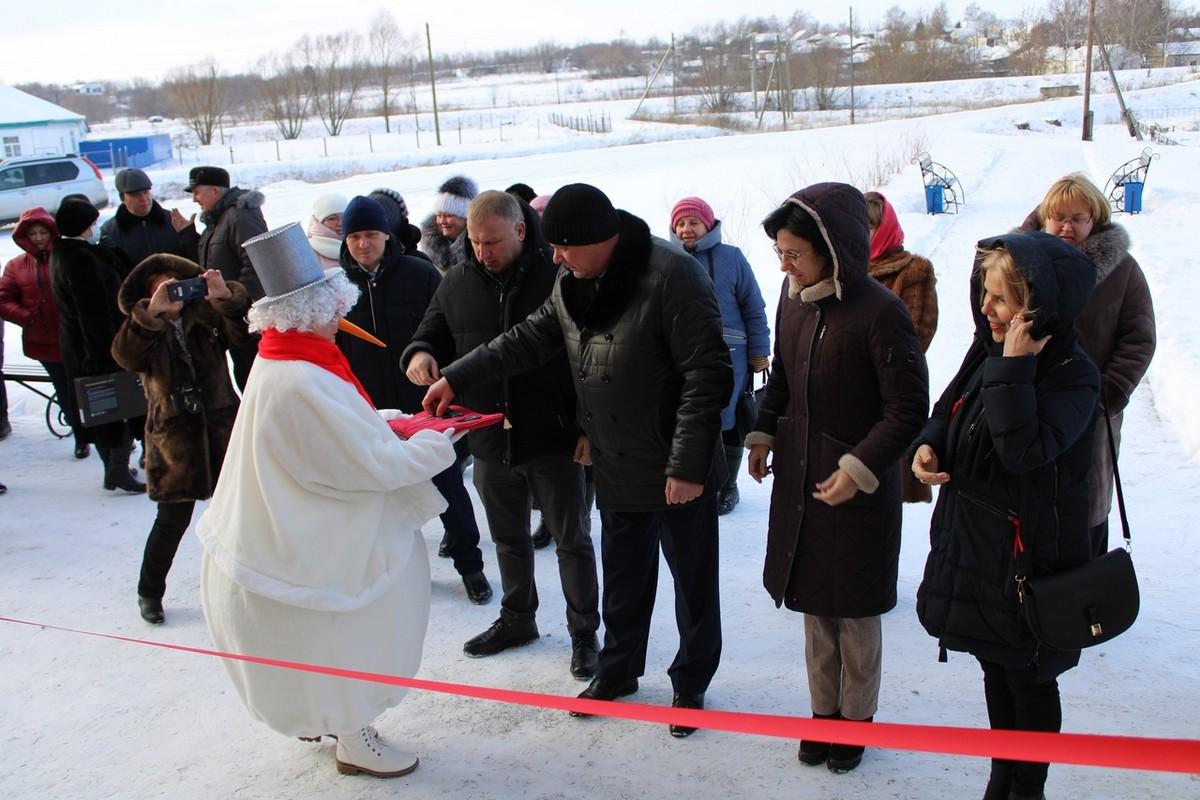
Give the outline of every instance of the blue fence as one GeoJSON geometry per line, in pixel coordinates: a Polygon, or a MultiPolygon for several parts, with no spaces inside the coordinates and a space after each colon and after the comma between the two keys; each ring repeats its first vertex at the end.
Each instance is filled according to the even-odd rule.
{"type": "Polygon", "coordinates": [[[97,140],[88,140],[80,143],[80,152],[100,168],[117,170],[129,167],[144,168],[173,158],[171,139],[168,134],[153,134],[155,135],[126,137],[97,140]]]}

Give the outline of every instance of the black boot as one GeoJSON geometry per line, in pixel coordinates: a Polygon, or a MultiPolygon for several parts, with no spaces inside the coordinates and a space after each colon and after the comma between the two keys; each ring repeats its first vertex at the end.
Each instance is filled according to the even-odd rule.
{"type": "Polygon", "coordinates": [[[1008,800],[1012,781],[1012,761],[993,759],[991,763],[991,769],[988,783],[982,800],[1008,800]]]}
{"type": "Polygon", "coordinates": [[[727,463],[728,475],[726,482],[720,489],[718,499],[718,515],[725,515],[731,512],[736,506],[740,499],[737,483],[737,477],[743,457],[743,448],[738,446],[725,445],[724,449],[727,463]]]}
{"type": "MultiPolygon", "coordinates": [[[[815,766],[825,762],[828,757],[832,745],[828,742],[801,740],[798,756],[800,762],[809,766],[815,766]]],[[[841,719],[840,711],[829,715],[813,714],[813,719],[841,719]]]]}
{"type": "MultiPolygon", "coordinates": [[[[861,763],[866,747],[858,745],[834,744],[830,746],[826,767],[832,772],[839,774],[848,772],[856,768],[861,763]]],[[[868,717],[860,722],[872,722],[874,717],[868,717]]]]}
{"type": "Polygon", "coordinates": [[[146,484],[136,480],[130,471],[128,463],[132,447],[128,442],[115,447],[107,448],[107,455],[102,451],[105,465],[104,488],[108,490],[120,489],[131,494],[146,493],[146,484]]]}
{"type": "Polygon", "coordinates": [[[552,535],[543,519],[531,537],[533,546],[535,550],[543,549],[552,543],[552,535]]]}
{"type": "Polygon", "coordinates": [[[90,448],[88,443],[80,438],[78,434],[75,434],[74,443],[74,457],[78,459],[88,458],[90,452],[90,448]]]}

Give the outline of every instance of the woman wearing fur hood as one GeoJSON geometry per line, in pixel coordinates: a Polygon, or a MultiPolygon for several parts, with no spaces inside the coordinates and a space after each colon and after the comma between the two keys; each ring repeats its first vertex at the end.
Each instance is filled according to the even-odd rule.
{"type": "Polygon", "coordinates": [[[306,226],[306,235],[323,269],[338,267],[341,247],[343,239],[342,230],[342,219],[344,210],[348,202],[343,195],[336,193],[325,193],[314,201],[313,213],[306,226]]]}
{"type": "MultiPolygon", "coordinates": [[[[1026,220],[1021,230],[1041,230],[1061,238],[1091,257],[1096,269],[1096,286],[1075,325],[1079,342],[1101,372],[1101,411],[1108,410],[1116,446],[1119,451],[1123,410],[1147,370],[1156,348],[1156,329],[1152,298],[1144,273],[1130,253],[1130,239],[1124,228],[1112,221],[1109,204],[1101,191],[1083,173],[1073,173],[1055,181],[1036,210],[1026,220]]],[[[1089,524],[1094,555],[1099,555],[1108,550],[1108,525],[1113,483],[1113,467],[1107,436],[1107,427],[1102,413],[1097,423],[1089,480],[1090,485],[1089,524]]]]}

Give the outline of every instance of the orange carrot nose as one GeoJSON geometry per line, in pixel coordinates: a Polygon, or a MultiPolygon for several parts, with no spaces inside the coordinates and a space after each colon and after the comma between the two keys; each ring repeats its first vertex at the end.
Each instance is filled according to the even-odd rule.
{"type": "Polygon", "coordinates": [[[344,318],[338,319],[338,329],[341,331],[381,347],[386,347],[385,343],[373,335],[362,328],[344,318]]]}

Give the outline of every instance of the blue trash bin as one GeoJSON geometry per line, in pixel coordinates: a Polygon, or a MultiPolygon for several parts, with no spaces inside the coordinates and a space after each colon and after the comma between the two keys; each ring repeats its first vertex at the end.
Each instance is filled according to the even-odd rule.
{"type": "Polygon", "coordinates": [[[927,213],[932,214],[944,213],[945,209],[944,196],[944,187],[940,184],[934,184],[925,186],[925,194],[927,213]]]}
{"type": "Polygon", "coordinates": [[[1140,182],[1129,182],[1124,184],[1124,199],[1123,210],[1127,213],[1140,213],[1142,209],[1142,196],[1144,187],[1144,183],[1140,182]]]}

